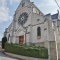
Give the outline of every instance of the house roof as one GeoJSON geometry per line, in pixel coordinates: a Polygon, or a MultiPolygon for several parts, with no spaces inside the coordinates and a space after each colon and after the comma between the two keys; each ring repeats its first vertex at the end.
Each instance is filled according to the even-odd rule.
{"type": "Polygon", "coordinates": [[[60,26],[60,20],[58,19],[58,15],[60,14],[57,13],[53,15],[51,15],[52,20],[57,19],[57,26],[60,26]]]}
{"type": "Polygon", "coordinates": [[[57,13],[53,15],[51,15],[52,20],[53,19],[58,19],[58,13],[57,13]]]}

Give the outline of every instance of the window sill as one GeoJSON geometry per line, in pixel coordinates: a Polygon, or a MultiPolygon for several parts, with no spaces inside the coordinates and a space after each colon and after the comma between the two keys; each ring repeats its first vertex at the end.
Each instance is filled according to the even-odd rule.
{"type": "Polygon", "coordinates": [[[38,36],[37,39],[41,39],[41,36],[38,36]]]}

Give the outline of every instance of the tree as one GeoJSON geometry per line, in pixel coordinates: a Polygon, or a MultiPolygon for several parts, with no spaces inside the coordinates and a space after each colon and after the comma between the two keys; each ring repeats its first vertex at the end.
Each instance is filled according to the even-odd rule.
{"type": "Polygon", "coordinates": [[[7,39],[8,38],[4,37],[2,39],[2,47],[4,50],[5,44],[7,41],[7,39]]]}

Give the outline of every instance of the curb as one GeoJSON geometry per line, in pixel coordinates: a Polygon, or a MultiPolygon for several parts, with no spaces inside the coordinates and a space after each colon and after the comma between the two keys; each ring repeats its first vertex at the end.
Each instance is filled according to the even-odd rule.
{"type": "Polygon", "coordinates": [[[6,52],[5,53],[7,56],[15,58],[19,60],[49,60],[47,59],[42,59],[30,57],[18,55],[6,52]]]}
{"type": "Polygon", "coordinates": [[[6,52],[4,52],[7,56],[18,59],[19,60],[26,60],[24,59],[19,55],[14,54],[6,52]]]}
{"type": "Polygon", "coordinates": [[[0,52],[4,52],[5,50],[1,48],[0,47],[0,52]]]}

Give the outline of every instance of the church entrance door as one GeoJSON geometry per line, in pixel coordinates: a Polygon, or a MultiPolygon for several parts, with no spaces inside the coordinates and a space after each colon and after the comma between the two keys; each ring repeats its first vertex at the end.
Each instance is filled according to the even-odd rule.
{"type": "Polygon", "coordinates": [[[22,46],[24,41],[24,36],[19,36],[19,42],[22,46]]]}

